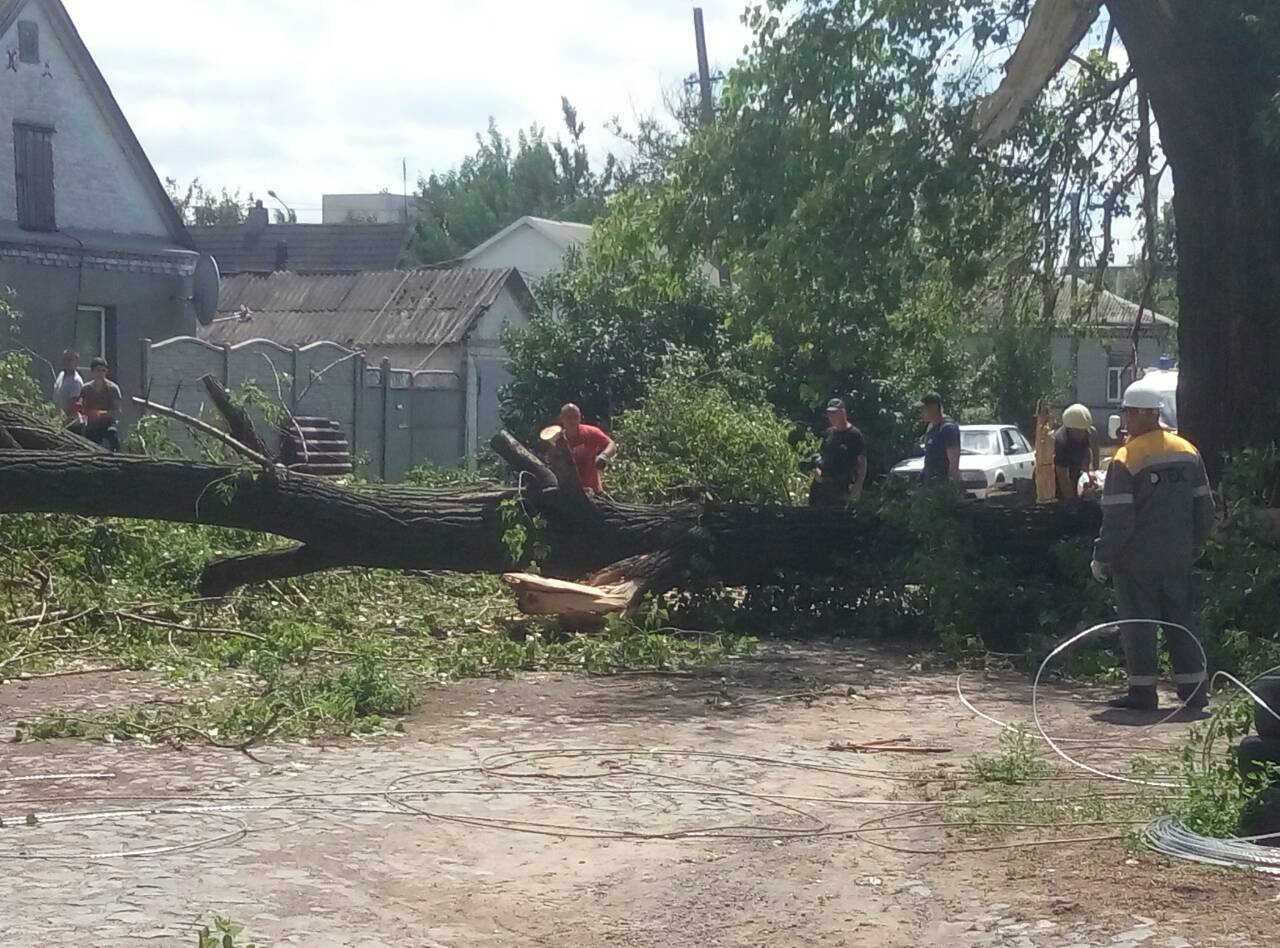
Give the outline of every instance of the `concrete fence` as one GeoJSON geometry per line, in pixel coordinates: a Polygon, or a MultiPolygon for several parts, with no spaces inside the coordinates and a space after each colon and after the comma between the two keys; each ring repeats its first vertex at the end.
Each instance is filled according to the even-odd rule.
{"type": "MultiPolygon", "coordinates": [[[[253,340],[233,346],[219,346],[194,337],[179,337],[157,343],[142,339],[140,391],[151,400],[200,418],[213,410],[199,378],[210,374],[233,392],[250,383],[295,415],[325,417],[337,422],[347,436],[358,471],[386,481],[399,481],[412,468],[425,462],[452,468],[475,462],[468,433],[465,383],[457,373],[437,370],[415,371],[393,368],[387,359],[376,366],[368,365],[364,354],[327,341],[300,347],[287,347],[268,340],[253,340]]],[[[190,434],[175,422],[171,430],[178,444],[191,445],[190,434]]]]}

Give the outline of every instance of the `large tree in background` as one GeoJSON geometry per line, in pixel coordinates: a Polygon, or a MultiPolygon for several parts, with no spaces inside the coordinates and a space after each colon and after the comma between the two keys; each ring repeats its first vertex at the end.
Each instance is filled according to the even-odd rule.
{"type": "MultiPolygon", "coordinates": [[[[773,366],[768,380],[775,403],[794,418],[808,417],[832,392],[852,393],[857,419],[882,443],[915,426],[910,406],[924,388],[938,386],[962,408],[1008,404],[1011,422],[1028,423],[1034,406],[975,390],[978,377],[966,341],[1002,328],[983,320],[993,293],[1051,295],[1065,254],[1067,191],[1077,191],[1102,206],[1102,179],[1127,147],[1120,136],[1083,134],[1084,127],[1110,125],[1133,100],[1112,96],[1117,70],[1103,51],[1085,59],[1077,72],[1056,82],[1052,98],[1022,123],[999,153],[976,149],[971,110],[990,85],[998,52],[1020,28],[1026,5],[1015,0],[814,0],[796,4],[776,0],[750,14],[755,41],[728,77],[712,127],[696,133],[673,155],[655,192],[662,241],[675,255],[724,261],[742,302],[739,312],[773,366]]],[[[1011,307],[1021,313],[1052,313],[1052,305],[1011,307]]],[[[1040,370],[1046,396],[1053,384],[1046,364],[1040,370]]],[[[981,375],[997,382],[1011,373],[992,370],[981,375]]]]}
{"type": "Polygon", "coordinates": [[[453,169],[443,174],[434,173],[419,182],[412,248],[421,262],[436,262],[458,257],[522,216],[531,215],[590,224],[601,212],[613,178],[614,162],[611,156],[601,172],[593,171],[582,136],[585,129],[569,100],[561,99],[567,141],[549,139],[539,126],[519,132],[514,143],[491,121],[486,136],[477,136],[477,150],[453,169]]]}
{"type": "Polygon", "coordinates": [[[517,358],[514,406],[555,378],[573,384],[565,351],[587,351],[596,339],[612,353],[644,352],[644,359],[624,357],[626,385],[603,384],[616,411],[643,392],[647,366],[661,364],[662,335],[641,331],[654,312],[704,311],[694,288],[706,261],[724,263],[733,291],[714,308],[729,323],[714,337],[734,347],[733,363],[758,367],[759,384],[781,411],[797,421],[815,421],[830,394],[847,394],[881,461],[894,460],[917,425],[910,406],[925,388],[939,387],[974,419],[1029,423],[1037,397],[1056,393],[1047,353],[1059,269],[1067,258],[1071,193],[1079,193],[1082,224],[1129,214],[1136,178],[1123,173],[1119,189],[1108,180],[1113,169],[1133,165],[1133,89],[1100,41],[995,152],[977,148],[972,113],[1026,17],[1026,0],[775,0],[749,16],[755,40],[728,77],[712,123],[638,151],[656,157],[599,224],[593,256],[630,248],[613,263],[580,268],[558,283],[557,309],[573,319],[544,321],[517,358]],[[1003,337],[976,359],[969,342],[997,334],[1003,337]],[[659,308],[637,288],[663,290],[659,308]]]}
{"type": "Polygon", "coordinates": [[[244,221],[248,208],[255,199],[251,193],[247,199],[241,199],[239,189],[231,193],[225,186],[218,191],[204,187],[198,178],[193,179],[184,189],[175,178],[169,177],[164,182],[166,193],[186,225],[198,227],[220,224],[238,224],[244,221]]]}
{"type": "MultiPolygon", "coordinates": [[[[1280,414],[1280,391],[1274,382],[1280,357],[1280,39],[1280,5],[1269,0],[1106,0],[1106,8],[1150,101],[1174,178],[1181,366],[1179,394],[1180,425],[1201,448],[1216,471],[1225,452],[1273,443],[1280,414]]],[[[1098,0],[1038,0],[999,97],[1006,112],[1015,112],[1035,97],[1040,85],[1067,57],[1079,36],[1062,24],[1089,22],[1101,12],[1098,0]]]]}

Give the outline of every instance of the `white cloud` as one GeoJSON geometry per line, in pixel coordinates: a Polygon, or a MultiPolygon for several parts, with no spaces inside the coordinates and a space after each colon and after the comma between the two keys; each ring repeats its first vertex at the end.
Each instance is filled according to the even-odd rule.
{"type": "MultiPolygon", "coordinates": [[[[318,219],[322,193],[400,189],[401,159],[407,158],[410,176],[450,167],[468,152],[492,115],[507,134],[536,122],[558,132],[561,95],[569,96],[587,127],[588,145],[599,155],[618,144],[603,127],[610,118],[661,111],[663,93],[697,68],[690,0],[391,0],[114,0],[64,0],[71,15],[160,174],[263,193],[273,187],[307,219],[318,219]]],[[[703,0],[712,67],[730,68],[750,38],[739,19],[745,0],[703,0]]]]}

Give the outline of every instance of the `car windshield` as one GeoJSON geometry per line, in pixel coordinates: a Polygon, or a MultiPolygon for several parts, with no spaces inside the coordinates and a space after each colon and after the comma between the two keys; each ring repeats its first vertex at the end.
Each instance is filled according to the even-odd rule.
{"type": "Polygon", "coordinates": [[[999,455],[1003,453],[1000,447],[998,433],[993,431],[961,430],[961,453],[967,455],[999,455]]]}

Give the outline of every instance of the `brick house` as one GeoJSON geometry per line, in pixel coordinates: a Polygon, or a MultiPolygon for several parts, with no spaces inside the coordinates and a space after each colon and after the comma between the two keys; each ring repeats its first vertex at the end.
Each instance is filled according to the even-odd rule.
{"type": "Polygon", "coordinates": [[[197,320],[192,300],[198,256],[189,234],[60,0],[0,0],[0,287],[7,287],[22,314],[21,344],[53,365],[62,349],[75,346],[84,366],[96,354],[108,358],[117,381],[137,379],[141,337],[161,339],[195,332],[197,320]]]}

